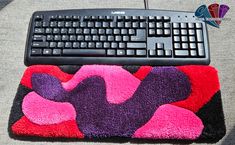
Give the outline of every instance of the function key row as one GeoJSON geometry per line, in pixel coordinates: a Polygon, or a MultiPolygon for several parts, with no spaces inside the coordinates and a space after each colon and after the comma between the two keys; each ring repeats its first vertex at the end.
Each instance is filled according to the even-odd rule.
{"type": "MultiPolygon", "coordinates": [[[[168,22],[170,21],[170,17],[168,16],[86,16],[68,15],[52,15],[48,17],[50,21],[55,20],[70,20],[81,21],[79,20],[88,21],[152,21],[150,22],[157,21],[164,21],[168,22]]],[[[44,16],[42,15],[36,15],[34,16],[35,20],[43,20],[44,18],[44,16]]]]}

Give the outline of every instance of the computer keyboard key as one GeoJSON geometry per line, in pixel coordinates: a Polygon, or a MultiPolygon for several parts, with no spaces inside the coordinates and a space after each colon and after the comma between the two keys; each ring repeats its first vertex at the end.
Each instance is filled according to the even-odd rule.
{"type": "Polygon", "coordinates": [[[179,23],[173,23],[173,28],[179,28],[179,23]]]}
{"type": "Polygon", "coordinates": [[[173,32],[174,35],[179,35],[180,34],[178,29],[174,29],[173,32]]]}
{"type": "Polygon", "coordinates": [[[195,30],[194,29],[190,29],[189,31],[189,35],[195,35],[195,30]]]}
{"type": "MultiPolygon", "coordinates": [[[[109,22],[103,22],[102,25],[103,28],[108,28],[109,26],[109,22]]],[[[88,22],[88,26],[89,28],[89,24],[88,22]]],[[[93,27],[92,25],[91,27],[93,27]]]]}
{"type": "Polygon", "coordinates": [[[88,48],[95,48],[95,42],[88,42],[88,48]]]}
{"type": "MultiPolygon", "coordinates": [[[[131,22],[126,22],[124,23],[125,27],[126,28],[131,28],[132,27],[131,22]]],[[[122,25],[121,28],[123,27],[122,25]]],[[[120,23],[119,21],[118,23],[120,23]]]]}
{"type": "MultiPolygon", "coordinates": [[[[104,42],[103,47],[106,48],[106,49],[111,47],[111,46],[110,42],[104,42]]],[[[120,46],[120,45],[119,44],[119,46],[120,46]]]]}
{"type": "Polygon", "coordinates": [[[127,44],[127,48],[138,49],[139,48],[146,49],[147,46],[146,43],[138,43],[128,42],[127,44]]]}
{"type": "Polygon", "coordinates": [[[151,23],[151,21],[155,21],[155,17],[153,16],[148,16],[148,19],[151,23]]]}
{"type": "Polygon", "coordinates": [[[72,43],[70,42],[66,42],[65,44],[65,48],[72,48],[72,43]]]}
{"type": "MultiPolygon", "coordinates": [[[[73,48],[79,48],[80,47],[80,43],[78,42],[73,42],[73,48]]],[[[93,46],[93,48],[94,48],[94,47],[93,46]]]]}
{"type": "Polygon", "coordinates": [[[181,36],[181,41],[183,42],[187,42],[188,40],[187,36],[181,36]]]}
{"type": "Polygon", "coordinates": [[[176,49],[180,49],[181,48],[180,43],[174,43],[174,48],[176,49]]]}
{"type": "Polygon", "coordinates": [[[136,36],[131,36],[131,41],[146,41],[146,30],[144,29],[137,29],[136,32],[136,36]]]}
{"type": "Polygon", "coordinates": [[[50,42],[49,47],[50,48],[55,48],[57,45],[57,43],[55,42],[50,42]]]}
{"type": "Polygon", "coordinates": [[[84,41],[84,36],[82,35],[77,35],[77,41],[84,41]]]}
{"type": "Polygon", "coordinates": [[[162,43],[156,43],[156,48],[159,49],[164,49],[164,44],[162,43]]]}
{"type": "Polygon", "coordinates": [[[132,16],[132,21],[138,21],[139,20],[139,16],[132,16]]]}
{"type": "Polygon", "coordinates": [[[48,42],[33,42],[32,45],[32,47],[37,48],[44,48],[48,47],[48,42]]]}
{"type": "Polygon", "coordinates": [[[43,19],[43,15],[35,15],[35,20],[42,20],[43,19]]]}
{"type": "Polygon", "coordinates": [[[96,48],[102,48],[103,46],[102,42],[96,42],[96,48]]]}
{"type": "Polygon", "coordinates": [[[145,16],[141,16],[139,17],[140,21],[145,21],[146,19],[146,17],[145,16]]]}
{"type": "Polygon", "coordinates": [[[70,35],[69,38],[70,41],[76,41],[76,35],[70,35]]]}
{"type": "Polygon", "coordinates": [[[34,41],[44,41],[45,40],[45,36],[41,35],[34,35],[33,38],[34,41]]]}
{"type": "Polygon", "coordinates": [[[53,41],[54,37],[53,35],[47,35],[46,38],[47,41],[53,41]]]}
{"type": "Polygon", "coordinates": [[[106,16],[106,20],[108,21],[112,21],[113,20],[113,16],[106,16]]]}
{"type": "Polygon", "coordinates": [[[63,15],[59,15],[58,18],[60,20],[64,20],[65,17],[63,15]]]}
{"type": "Polygon", "coordinates": [[[150,21],[148,29],[149,28],[155,28],[155,22],[151,22],[150,21]]]}
{"type": "Polygon", "coordinates": [[[43,34],[45,31],[45,29],[43,28],[35,28],[34,33],[37,34],[43,34]]]}
{"type": "Polygon", "coordinates": [[[125,50],[121,49],[117,49],[117,56],[125,56],[125,50]]]}
{"type": "MultiPolygon", "coordinates": [[[[100,35],[100,41],[104,42],[105,41],[107,40],[107,36],[103,35],[100,35]]],[[[117,36],[116,35],[116,37],[117,37],[117,36]]]]}
{"type": "Polygon", "coordinates": [[[75,29],[73,28],[69,28],[68,30],[68,34],[75,34],[75,29]]]}
{"type": "Polygon", "coordinates": [[[183,57],[189,56],[189,54],[188,50],[176,50],[174,52],[176,57],[177,56],[182,57],[185,56],[183,57]]]}
{"type": "Polygon", "coordinates": [[[135,50],[131,49],[127,49],[126,51],[126,55],[129,56],[134,56],[135,54],[135,50]]]}
{"type": "Polygon", "coordinates": [[[191,42],[195,42],[196,40],[195,41],[195,36],[189,36],[189,41],[191,42]]]}
{"type": "Polygon", "coordinates": [[[130,37],[128,36],[123,36],[123,41],[126,42],[130,40],[130,37]]]}
{"type": "Polygon", "coordinates": [[[171,35],[170,30],[171,29],[164,29],[164,36],[168,36],[169,37],[171,35]]]}
{"type": "Polygon", "coordinates": [[[198,43],[198,55],[200,56],[204,56],[205,55],[203,43],[198,43]]]}
{"type": "Polygon", "coordinates": [[[180,27],[183,28],[187,28],[187,23],[180,23],[180,27]]]}
{"type": "Polygon", "coordinates": [[[188,48],[188,43],[182,43],[182,49],[188,49],[189,47],[188,48]]]}
{"type": "Polygon", "coordinates": [[[110,28],[115,28],[116,27],[116,23],[114,22],[110,22],[110,28]]]}
{"type": "Polygon", "coordinates": [[[122,42],[119,43],[119,48],[123,48],[122,49],[126,48],[126,44],[122,42]]]}
{"type": "Polygon", "coordinates": [[[79,26],[79,22],[73,22],[72,24],[72,28],[73,26],[75,28],[79,26]]]}
{"type": "Polygon", "coordinates": [[[196,50],[190,50],[190,55],[193,56],[197,56],[197,54],[196,50]]]}
{"type": "Polygon", "coordinates": [[[57,22],[55,21],[51,21],[50,23],[50,27],[53,27],[51,28],[56,27],[57,27],[57,22]]]}
{"type": "Polygon", "coordinates": [[[181,35],[187,35],[187,29],[181,29],[181,35]]]}
{"type": "Polygon", "coordinates": [[[80,16],[73,16],[73,18],[72,16],[73,20],[80,20],[80,16]]]}
{"type": "Polygon", "coordinates": [[[113,34],[113,30],[111,29],[106,29],[106,35],[112,35],[113,34]]]}
{"type": "Polygon", "coordinates": [[[202,28],[202,24],[200,23],[196,23],[196,28],[202,28]]]}
{"type": "Polygon", "coordinates": [[[60,33],[63,34],[67,34],[68,30],[67,28],[62,28],[60,33]]]}
{"type": "Polygon", "coordinates": [[[80,48],[87,48],[87,42],[81,42],[80,44],[80,48]]]}
{"type": "Polygon", "coordinates": [[[80,26],[81,28],[85,28],[87,25],[87,23],[85,22],[80,22],[80,26]]]}
{"type": "Polygon", "coordinates": [[[118,22],[117,25],[118,28],[123,28],[124,26],[124,22],[118,22]]]}
{"type": "Polygon", "coordinates": [[[46,28],[45,33],[48,34],[52,33],[52,28],[46,28]]]}
{"type": "Polygon", "coordinates": [[[164,28],[170,28],[170,23],[164,23],[164,28]]]}
{"type": "Polygon", "coordinates": [[[68,20],[72,20],[72,16],[65,16],[65,19],[68,20]]]}
{"type": "Polygon", "coordinates": [[[64,42],[58,42],[57,44],[57,48],[63,48],[64,46],[64,42]]]}
{"type": "Polygon", "coordinates": [[[32,49],[31,51],[31,55],[34,56],[38,56],[42,55],[42,49],[32,49]]]}
{"type": "Polygon", "coordinates": [[[128,33],[130,34],[128,35],[135,35],[135,30],[133,29],[129,29],[128,33]]]}
{"type": "Polygon", "coordinates": [[[196,44],[195,43],[191,43],[189,44],[191,49],[196,49],[196,44]]]}
{"type": "Polygon", "coordinates": [[[156,28],[162,28],[163,26],[162,22],[157,22],[156,24],[156,28]]]}
{"type": "Polygon", "coordinates": [[[149,52],[149,56],[150,56],[153,57],[151,56],[156,56],[156,50],[150,49],[149,52]]]}
{"type": "Polygon", "coordinates": [[[116,54],[116,53],[115,49],[108,49],[107,52],[107,56],[115,56],[116,54]]]}
{"type": "Polygon", "coordinates": [[[35,27],[41,27],[42,26],[42,22],[38,21],[35,22],[35,27]]]}
{"type": "Polygon", "coordinates": [[[61,49],[53,49],[53,50],[52,54],[56,56],[62,55],[61,54],[61,49]]]}
{"type": "Polygon", "coordinates": [[[87,42],[90,42],[92,39],[91,35],[85,35],[84,39],[85,38],[84,40],[87,42]]]}
{"type": "Polygon", "coordinates": [[[196,31],[197,37],[197,41],[202,42],[203,41],[202,30],[198,29],[196,31]]]}
{"type": "Polygon", "coordinates": [[[67,35],[62,35],[62,41],[68,41],[69,40],[69,36],[67,35]]]}
{"type": "Polygon", "coordinates": [[[142,28],[146,28],[146,23],[144,22],[140,22],[139,27],[142,28]]]}
{"type": "Polygon", "coordinates": [[[148,33],[150,37],[153,36],[157,35],[156,34],[155,29],[149,29],[149,33],[148,33]]]}
{"type": "Polygon", "coordinates": [[[44,28],[49,26],[49,23],[47,21],[43,21],[42,26],[43,28],[44,26],[44,28]]]}
{"type": "Polygon", "coordinates": [[[75,56],[105,56],[106,54],[106,53],[105,49],[63,49],[62,55],[75,56]]]}
{"type": "Polygon", "coordinates": [[[162,36],[163,32],[162,29],[156,29],[156,35],[158,36],[162,36]]]}
{"type": "Polygon", "coordinates": [[[162,21],[162,16],[156,16],[156,20],[158,21],[162,21]]]}
{"type": "Polygon", "coordinates": [[[133,22],[132,24],[132,28],[139,28],[139,23],[137,22],[133,22]]]}
{"type": "Polygon", "coordinates": [[[114,41],[114,36],[110,35],[107,37],[107,40],[111,42],[114,41]]]}
{"type": "Polygon", "coordinates": [[[43,55],[51,55],[52,53],[52,49],[43,49],[43,55]]]}
{"type": "Polygon", "coordinates": [[[175,42],[179,42],[180,41],[180,37],[178,36],[174,36],[173,38],[175,42]]]}
{"type": "Polygon", "coordinates": [[[115,35],[119,35],[120,33],[120,29],[114,29],[113,32],[115,35]]]}
{"type": "Polygon", "coordinates": [[[115,36],[115,41],[118,42],[122,41],[122,37],[120,36],[115,36]]]}
{"type": "Polygon", "coordinates": [[[157,55],[160,56],[164,56],[164,50],[157,50],[157,55]]]}
{"type": "Polygon", "coordinates": [[[61,41],[61,35],[54,35],[54,41],[61,41]]]}
{"type": "Polygon", "coordinates": [[[146,56],[147,54],[146,50],[138,50],[137,48],[136,52],[136,56],[146,56]]]}
{"type": "Polygon", "coordinates": [[[188,28],[194,28],[194,23],[188,23],[188,28]]]}
{"type": "Polygon", "coordinates": [[[172,56],[172,51],[168,49],[166,49],[165,52],[165,56],[168,57],[172,56]]]}
{"type": "Polygon", "coordinates": [[[163,16],[163,20],[166,21],[170,21],[170,17],[168,16],[163,16]]]}
{"type": "Polygon", "coordinates": [[[118,43],[114,42],[111,43],[111,48],[118,48],[118,43]]]}
{"type": "Polygon", "coordinates": [[[65,23],[64,25],[64,21],[60,21],[59,23],[58,21],[58,27],[60,28],[64,27],[65,23]]]}

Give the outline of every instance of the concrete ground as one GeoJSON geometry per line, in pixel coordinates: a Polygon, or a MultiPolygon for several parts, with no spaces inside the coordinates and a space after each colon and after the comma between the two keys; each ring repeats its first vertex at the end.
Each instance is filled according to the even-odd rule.
{"type": "MultiPolygon", "coordinates": [[[[25,44],[28,25],[31,15],[34,11],[41,10],[64,9],[100,8],[144,8],[143,0],[86,0],[15,0],[0,10],[0,145],[21,145],[34,144],[39,145],[58,144],[98,144],[100,143],[88,142],[71,142],[67,143],[63,142],[40,142],[20,141],[9,138],[7,130],[7,126],[10,110],[18,84],[25,68],[26,68],[23,63],[25,44]]],[[[223,21],[221,25],[220,29],[209,27],[209,35],[211,55],[211,65],[217,68],[219,73],[221,85],[223,104],[227,129],[227,134],[222,140],[217,143],[219,145],[235,145],[235,77],[234,73],[235,69],[235,39],[235,30],[234,26],[235,22],[234,15],[235,17],[235,4],[233,0],[221,1],[218,3],[224,3],[230,6],[230,9],[226,17],[232,19],[229,21],[223,21]]],[[[202,4],[210,4],[215,1],[203,1],[189,0],[185,1],[175,0],[149,0],[149,5],[151,9],[181,10],[190,11],[195,11],[198,6],[202,4]]],[[[128,141],[122,144],[130,144],[128,141]]],[[[101,143],[104,144],[112,144],[110,143],[101,143]]]]}

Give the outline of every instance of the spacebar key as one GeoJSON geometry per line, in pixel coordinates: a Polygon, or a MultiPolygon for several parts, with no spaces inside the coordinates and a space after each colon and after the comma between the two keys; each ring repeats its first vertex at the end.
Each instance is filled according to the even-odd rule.
{"type": "Polygon", "coordinates": [[[105,49],[64,49],[63,51],[63,55],[70,56],[105,56],[106,52],[105,49]]]}

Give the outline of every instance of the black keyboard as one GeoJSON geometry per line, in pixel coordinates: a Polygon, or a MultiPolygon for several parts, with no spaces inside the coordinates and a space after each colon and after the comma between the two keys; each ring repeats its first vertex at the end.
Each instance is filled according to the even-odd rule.
{"type": "Polygon", "coordinates": [[[28,32],[28,37],[26,45],[25,60],[25,65],[42,64],[52,64],[56,65],[77,64],[106,64],[129,65],[173,65],[196,64],[201,64],[208,65],[210,61],[207,28],[205,22],[199,20],[195,17],[193,12],[166,11],[160,10],[123,9],[84,9],[82,10],[71,10],[43,11],[35,12],[32,16],[28,32]]]}

